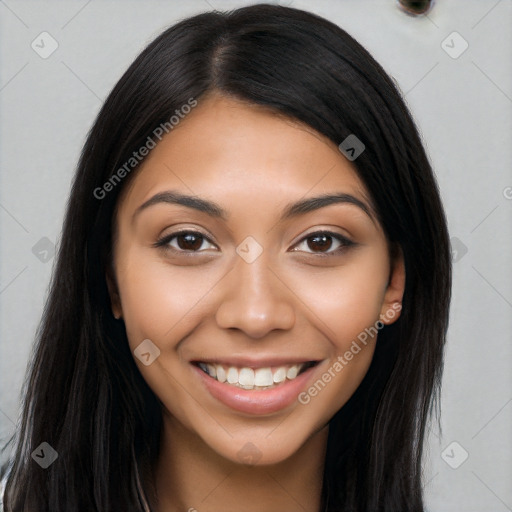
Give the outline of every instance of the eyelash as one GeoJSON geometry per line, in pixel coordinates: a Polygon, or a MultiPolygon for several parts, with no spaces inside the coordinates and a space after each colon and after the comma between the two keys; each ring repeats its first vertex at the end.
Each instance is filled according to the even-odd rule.
{"type": "MultiPolygon", "coordinates": [[[[327,236],[337,240],[341,245],[335,249],[328,252],[311,252],[306,253],[323,257],[338,255],[345,251],[349,248],[358,244],[337,233],[323,230],[311,233],[300,240],[296,245],[299,245],[305,242],[309,239],[318,236],[327,236]]],[[[185,235],[189,234],[197,236],[198,235],[210,244],[215,245],[206,235],[198,231],[190,230],[183,230],[165,236],[161,238],[153,245],[158,248],[189,256],[199,253],[204,251],[193,251],[180,249],[176,249],[168,244],[175,238],[181,235],[185,235]]],[[[295,251],[298,249],[292,249],[295,251]]]]}

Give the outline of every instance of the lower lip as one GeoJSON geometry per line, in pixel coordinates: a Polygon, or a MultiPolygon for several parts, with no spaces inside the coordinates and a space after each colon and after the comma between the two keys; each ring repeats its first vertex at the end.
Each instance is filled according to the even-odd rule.
{"type": "Polygon", "coordinates": [[[232,409],[245,413],[257,415],[275,413],[287,407],[297,400],[298,395],[306,386],[308,380],[318,365],[309,368],[292,380],[286,380],[284,384],[280,384],[274,388],[266,390],[245,390],[236,386],[220,382],[211,377],[198,367],[194,365],[192,365],[202,380],[206,388],[213,397],[232,409]]]}

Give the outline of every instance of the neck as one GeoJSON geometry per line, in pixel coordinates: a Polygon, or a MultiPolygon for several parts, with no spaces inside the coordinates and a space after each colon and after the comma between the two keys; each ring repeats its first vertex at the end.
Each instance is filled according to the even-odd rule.
{"type": "Polygon", "coordinates": [[[320,512],[321,508],[324,461],[328,434],[328,426],[317,432],[305,442],[303,446],[289,458],[276,464],[261,466],[243,465],[224,458],[215,452],[196,435],[171,417],[164,415],[160,454],[154,472],[158,503],[151,508],[158,512],[217,512],[221,510],[227,512],[243,510],[247,512],[281,512],[285,510],[300,510],[304,512],[320,512]]]}

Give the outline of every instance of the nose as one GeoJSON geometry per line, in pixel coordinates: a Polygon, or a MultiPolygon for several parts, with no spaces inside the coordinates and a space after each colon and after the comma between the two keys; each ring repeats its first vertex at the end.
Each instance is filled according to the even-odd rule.
{"type": "Polygon", "coordinates": [[[295,311],[293,305],[294,294],[286,285],[275,271],[269,267],[267,260],[262,256],[249,264],[241,258],[237,258],[234,268],[229,272],[223,280],[223,287],[221,301],[216,313],[216,321],[219,327],[226,329],[238,329],[243,332],[249,337],[257,339],[263,337],[273,330],[289,330],[295,325],[295,311]]]}

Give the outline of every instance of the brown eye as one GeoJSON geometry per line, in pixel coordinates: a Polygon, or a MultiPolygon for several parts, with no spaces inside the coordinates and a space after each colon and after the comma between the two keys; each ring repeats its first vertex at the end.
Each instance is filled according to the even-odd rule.
{"type": "Polygon", "coordinates": [[[181,232],[174,233],[164,237],[156,242],[155,246],[162,247],[179,252],[186,252],[190,253],[199,252],[209,248],[208,246],[204,247],[205,243],[215,247],[213,243],[205,236],[202,233],[193,231],[183,231],[181,232]]]}
{"type": "Polygon", "coordinates": [[[310,234],[301,240],[293,250],[295,251],[304,252],[311,254],[326,255],[335,255],[351,247],[356,245],[356,243],[339,234],[325,231],[310,234]]]}
{"type": "Polygon", "coordinates": [[[181,234],[176,237],[177,243],[179,248],[185,250],[190,250],[194,251],[199,250],[203,242],[203,236],[193,233],[184,233],[186,234],[181,234]]]}
{"type": "Polygon", "coordinates": [[[326,234],[318,234],[307,238],[307,243],[309,248],[314,251],[325,251],[329,249],[332,245],[332,237],[326,234]]]}

